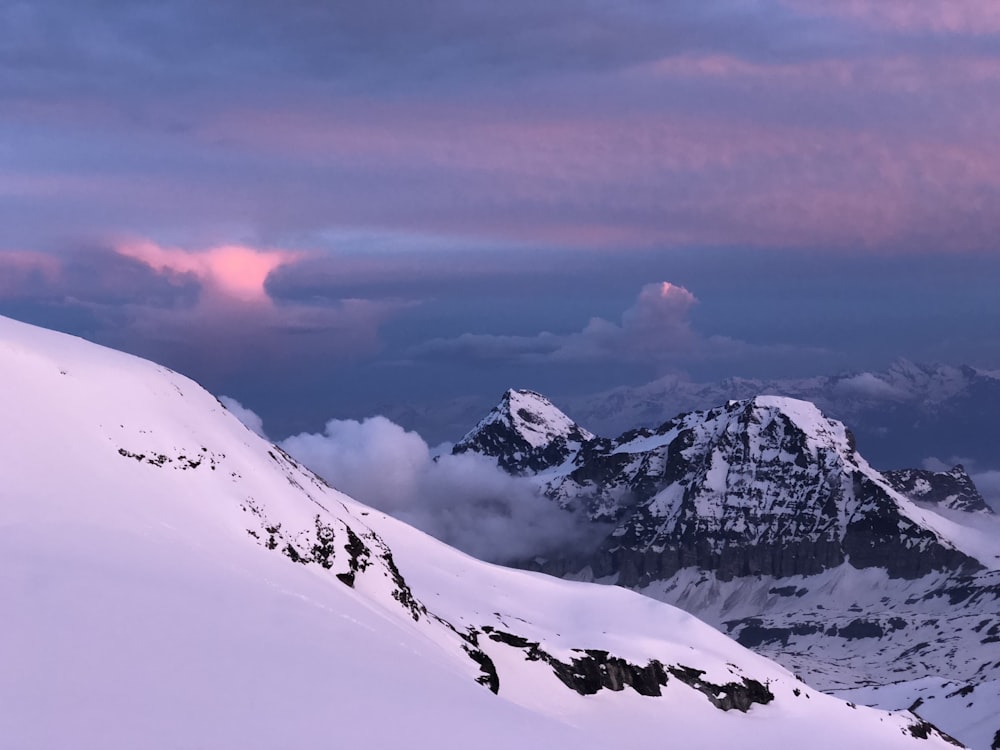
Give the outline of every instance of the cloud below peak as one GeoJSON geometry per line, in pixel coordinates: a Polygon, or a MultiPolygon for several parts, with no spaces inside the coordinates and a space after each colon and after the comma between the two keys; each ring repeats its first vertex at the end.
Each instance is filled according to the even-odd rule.
{"type": "MultiPolygon", "coordinates": [[[[595,545],[609,528],[589,521],[581,514],[558,508],[530,480],[505,474],[492,459],[474,454],[436,456],[419,434],[406,430],[381,415],[362,420],[330,420],[322,433],[306,433],[289,437],[280,444],[284,450],[339,489],[361,501],[393,515],[466,552],[491,561],[506,562],[595,545]]],[[[253,429],[259,426],[259,418],[236,403],[236,415],[253,429]]]]}

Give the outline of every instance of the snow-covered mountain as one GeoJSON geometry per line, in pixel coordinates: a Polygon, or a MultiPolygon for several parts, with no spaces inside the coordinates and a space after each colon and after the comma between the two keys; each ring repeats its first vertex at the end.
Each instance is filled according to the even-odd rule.
{"type": "Polygon", "coordinates": [[[826,696],[682,611],[630,592],[501,568],[474,560],[336,491],[248,429],[195,383],[155,364],[0,317],[0,601],[5,602],[0,648],[0,737],[5,748],[265,748],[323,746],[483,748],[637,745],[659,735],[691,747],[771,747],[781,742],[819,747],[945,747],[946,741],[912,713],[874,710],[826,696]]]}
{"type": "MultiPolygon", "coordinates": [[[[534,480],[551,500],[568,509],[583,510],[595,521],[614,525],[597,551],[569,550],[563,559],[525,561],[524,565],[571,577],[618,584],[684,608],[826,689],[850,689],[932,677],[953,682],[954,691],[979,689],[982,697],[1000,677],[996,648],[1000,630],[1000,525],[960,466],[948,472],[902,471],[886,476],[873,469],[858,452],[852,433],[841,423],[824,416],[813,404],[785,397],[761,396],[679,416],[657,427],[628,431],[615,440],[597,438],[581,445],[574,456],[535,475],[534,480]]],[[[970,728],[967,713],[952,711],[944,729],[986,748],[1000,722],[970,728]]],[[[891,696],[907,707],[920,695],[897,688],[891,696]]],[[[503,465],[503,446],[493,445],[489,453],[503,465]]]]}
{"type": "Polygon", "coordinates": [[[593,440],[595,436],[572,421],[543,396],[530,390],[511,390],[504,394],[499,404],[454,446],[453,453],[474,452],[495,457],[502,468],[515,475],[538,472],[562,464],[575,457],[584,443],[593,440]]]}
{"type": "Polygon", "coordinates": [[[866,457],[877,467],[886,469],[912,466],[931,456],[946,460],[953,456],[975,461],[980,469],[1000,467],[1000,419],[1000,373],[946,364],[920,364],[900,359],[882,372],[854,372],[808,378],[766,380],[734,377],[715,382],[697,382],[672,374],[637,387],[622,387],[594,395],[565,399],[565,406],[582,422],[601,435],[615,435],[638,426],[654,427],[682,412],[709,409],[732,399],[748,399],[762,393],[777,394],[813,402],[828,416],[850,425],[866,457]]]}

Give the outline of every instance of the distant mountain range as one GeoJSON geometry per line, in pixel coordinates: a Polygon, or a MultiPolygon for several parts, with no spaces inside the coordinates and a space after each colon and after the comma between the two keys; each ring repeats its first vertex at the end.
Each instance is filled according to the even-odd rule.
{"type": "Polygon", "coordinates": [[[565,407],[590,429],[602,435],[614,435],[638,427],[659,425],[681,412],[711,408],[732,399],[749,399],[761,394],[781,395],[812,402],[830,417],[850,425],[862,452],[877,468],[889,469],[913,466],[929,456],[947,462],[955,458],[975,463],[980,468],[1000,468],[1000,372],[979,370],[971,367],[915,363],[900,359],[883,372],[858,372],[800,379],[757,379],[733,378],[711,383],[698,383],[676,376],[668,376],[637,387],[625,387],[586,397],[565,399],[565,407]]]}
{"type": "MultiPolygon", "coordinates": [[[[607,438],[638,427],[655,427],[682,412],[712,408],[732,399],[747,399],[763,394],[786,396],[815,403],[826,415],[850,425],[862,453],[879,469],[916,467],[929,457],[951,464],[964,462],[970,470],[1000,469],[1000,372],[940,364],[919,364],[900,359],[883,372],[854,372],[798,379],[753,379],[736,377],[714,382],[697,382],[673,374],[636,387],[622,387],[592,395],[561,398],[558,403],[587,429],[607,438]]],[[[491,399],[467,397],[433,405],[387,404],[376,410],[406,428],[416,430],[430,442],[453,441],[493,405],[491,399]]]]}
{"type": "MultiPolygon", "coordinates": [[[[534,482],[548,500],[610,529],[596,550],[571,549],[559,556],[521,561],[521,565],[568,577],[617,584],[684,608],[827,690],[869,691],[868,699],[898,710],[916,703],[947,731],[979,748],[1000,745],[1000,721],[993,712],[1000,699],[1000,520],[985,503],[962,466],[939,472],[915,469],[879,473],[864,459],[852,431],[808,402],[781,396],[759,396],[673,417],[658,426],[632,429],[613,439],[592,436],[541,395],[512,390],[453,450],[492,456],[503,469],[534,482]]],[[[923,411],[993,388],[994,377],[964,368],[933,370],[899,366],[892,381],[900,421],[905,420],[904,382],[924,395],[923,411]]],[[[810,386],[815,392],[832,393],[864,413],[874,401],[850,389],[884,390],[890,381],[858,376],[838,380],[824,379],[810,386]]],[[[623,397],[620,408],[637,402],[623,397]]]]}

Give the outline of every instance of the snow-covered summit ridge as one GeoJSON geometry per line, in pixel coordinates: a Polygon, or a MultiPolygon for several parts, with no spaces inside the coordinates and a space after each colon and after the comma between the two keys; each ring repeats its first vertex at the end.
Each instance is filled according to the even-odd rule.
{"type": "Polygon", "coordinates": [[[827,418],[816,405],[811,402],[799,399],[774,395],[759,395],[752,399],[752,406],[757,409],[764,409],[782,413],[807,435],[817,440],[846,439],[846,433],[844,425],[838,421],[827,418]]]}
{"type": "Polygon", "coordinates": [[[705,416],[705,422],[714,422],[719,430],[741,430],[750,428],[754,425],[766,425],[778,417],[793,425],[814,444],[825,444],[846,452],[854,452],[853,439],[845,425],[824,415],[816,405],[808,401],[776,395],[759,395],[748,399],[728,401],[725,407],[695,412],[668,421],[655,430],[650,428],[640,429],[627,433],[617,440],[613,451],[617,453],[631,453],[667,444],[684,425],[698,423],[701,414],[705,416]],[[730,415],[743,414],[743,419],[731,420],[730,415]]]}
{"type": "Polygon", "coordinates": [[[842,422],[828,418],[811,402],[782,396],[758,395],[749,399],[729,401],[725,406],[680,415],[656,428],[632,430],[613,440],[595,439],[582,443],[574,454],[538,464],[527,462],[514,440],[495,439],[483,449],[488,430],[479,432],[479,442],[462,447],[496,457],[499,464],[513,473],[534,474],[546,494],[566,509],[584,509],[592,520],[616,526],[589,561],[558,562],[559,567],[588,566],[598,578],[614,577],[622,585],[643,587],[691,566],[713,572],[724,580],[746,575],[811,576],[846,563],[858,568],[882,567],[892,577],[911,579],[942,570],[970,572],[981,568],[981,546],[948,519],[917,505],[859,455],[853,436],[842,422]]]}
{"type": "Polygon", "coordinates": [[[563,463],[574,456],[583,444],[594,439],[594,435],[574,422],[545,397],[533,391],[509,389],[502,397],[499,403],[469,432],[454,447],[454,453],[474,452],[497,458],[501,466],[512,473],[521,474],[541,471],[563,463]]]}

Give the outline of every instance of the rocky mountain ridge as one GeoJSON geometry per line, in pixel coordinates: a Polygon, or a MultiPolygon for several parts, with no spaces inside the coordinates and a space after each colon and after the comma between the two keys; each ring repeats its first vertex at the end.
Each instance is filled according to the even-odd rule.
{"type": "Polygon", "coordinates": [[[963,465],[958,464],[946,471],[938,471],[919,469],[902,469],[882,472],[883,476],[897,492],[917,502],[927,503],[944,508],[968,512],[994,514],[993,510],[985,501],[963,465]]]}
{"type": "Polygon", "coordinates": [[[583,510],[595,522],[612,524],[612,530],[595,551],[569,551],[565,558],[523,561],[522,565],[565,576],[618,584],[682,607],[824,687],[846,689],[933,676],[954,680],[957,690],[993,684],[1000,676],[1000,661],[989,655],[1000,627],[1000,526],[960,465],[945,473],[914,470],[881,474],[860,455],[851,431],[809,403],[784,397],[757,396],[711,409],[679,415],[657,427],[631,430],[614,439],[593,438],[558,466],[549,466],[531,477],[543,495],[566,509],[583,510]]]}
{"type": "Polygon", "coordinates": [[[615,439],[595,438],[538,394],[512,403],[509,391],[494,410],[455,447],[455,452],[474,451],[491,457],[511,473],[535,475],[547,496],[567,508],[584,507],[591,520],[617,524],[590,564],[596,577],[616,576],[624,586],[641,586],[670,576],[686,566],[713,572],[723,580],[745,575],[812,575],[847,562],[857,568],[880,567],[896,578],[916,578],[937,570],[968,574],[982,567],[972,554],[938,530],[944,521],[926,513],[914,500],[972,511],[987,507],[961,466],[949,472],[907,471],[886,476],[873,469],[858,453],[852,433],[840,422],[826,418],[813,404],[785,397],[761,396],[705,411],[680,415],[656,428],[632,430],[615,439]],[[538,431],[531,445],[519,434],[518,425],[559,425],[558,430],[538,431]]]}

